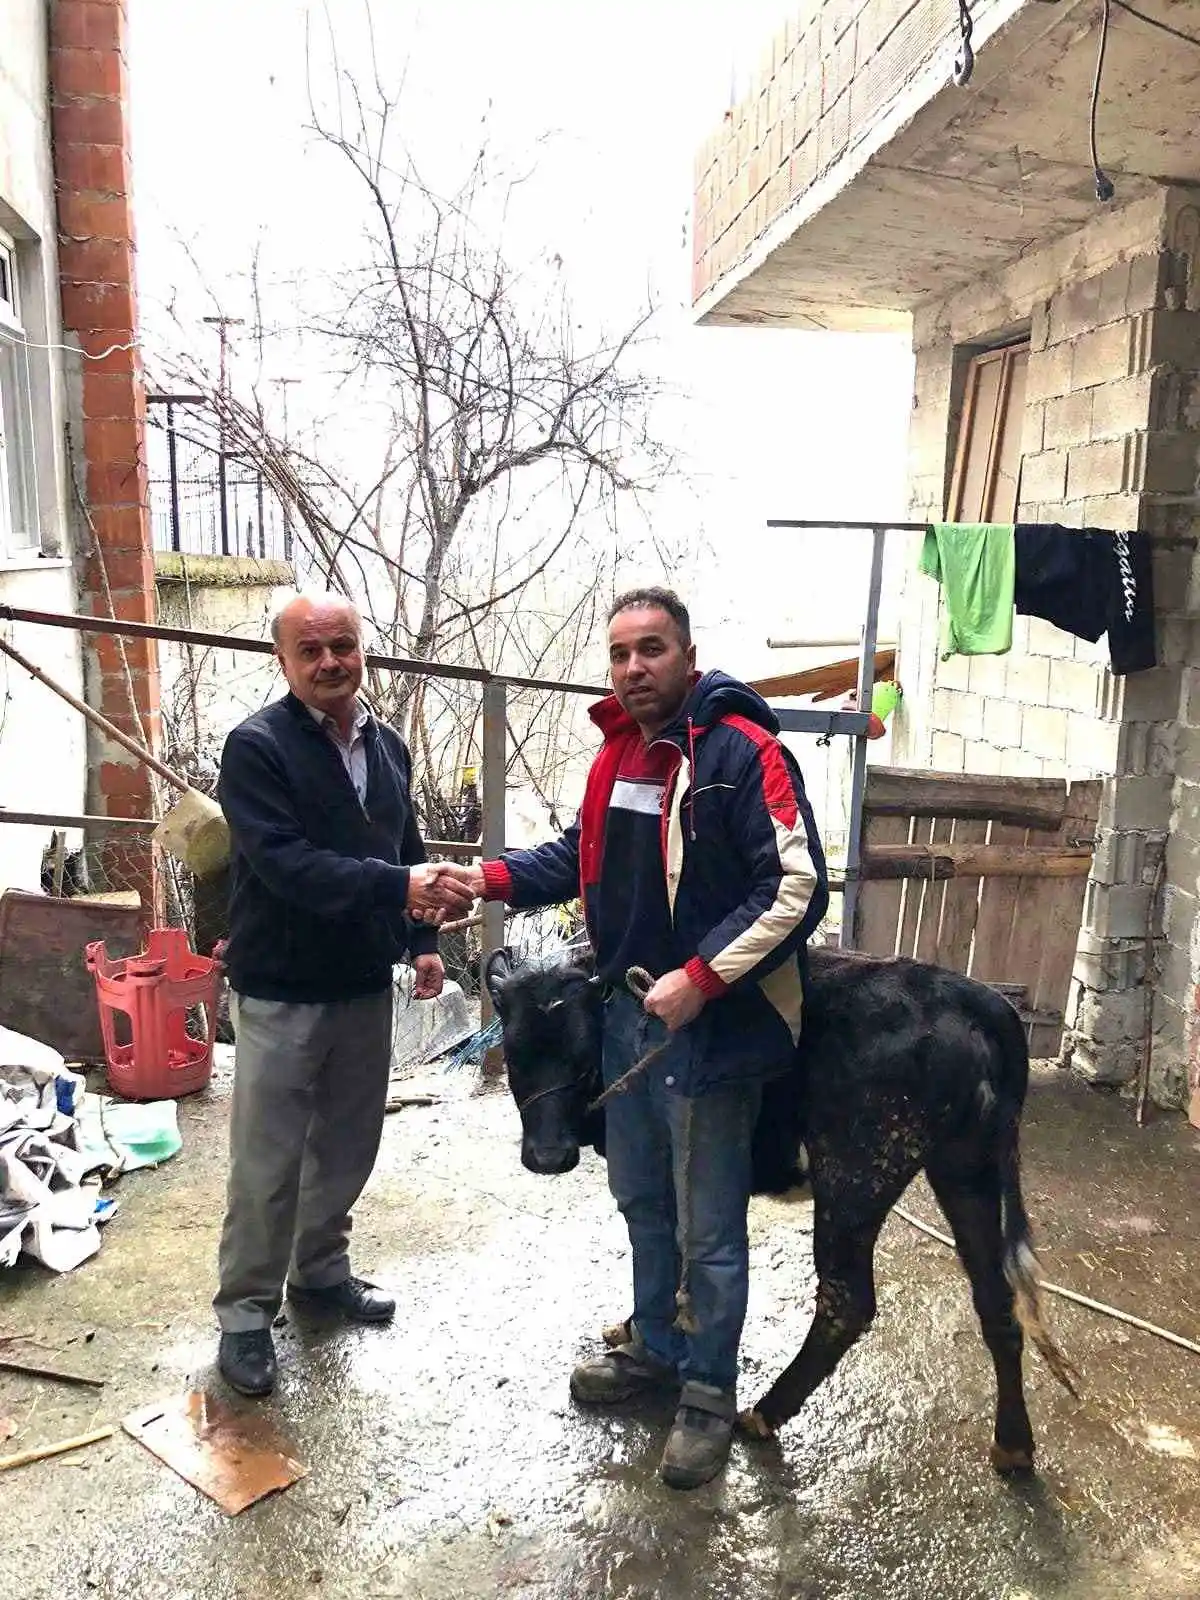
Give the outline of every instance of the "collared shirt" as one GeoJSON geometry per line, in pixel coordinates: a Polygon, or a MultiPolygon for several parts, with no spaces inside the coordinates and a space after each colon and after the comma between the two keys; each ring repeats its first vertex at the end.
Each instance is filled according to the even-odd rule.
{"type": "Polygon", "coordinates": [[[355,719],[350,732],[349,741],[344,738],[336,721],[333,717],[311,706],[306,707],[313,718],[332,741],[352,782],[360,803],[365,804],[367,788],[367,758],[365,740],[365,730],[371,714],[365,706],[357,705],[355,719]]]}

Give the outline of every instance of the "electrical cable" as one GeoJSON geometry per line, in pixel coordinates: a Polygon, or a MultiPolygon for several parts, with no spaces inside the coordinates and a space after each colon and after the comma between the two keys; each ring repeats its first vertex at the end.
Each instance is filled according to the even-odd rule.
{"type": "Polygon", "coordinates": [[[1113,4],[1138,20],[1179,40],[1200,48],[1200,36],[1194,35],[1175,27],[1171,24],[1142,12],[1126,0],[1113,0],[1113,4]]]}
{"type": "Polygon", "coordinates": [[[1102,76],[1106,57],[1112,0],[1103,0],[1103,6],[1098,53],[1090,103],[1089,128],[1090,149],[1097,201],[1104,203],[1111,201],[1115,193],[1115,185],[1100,166],[1097,145],[1097,115],[1102,76]]]}

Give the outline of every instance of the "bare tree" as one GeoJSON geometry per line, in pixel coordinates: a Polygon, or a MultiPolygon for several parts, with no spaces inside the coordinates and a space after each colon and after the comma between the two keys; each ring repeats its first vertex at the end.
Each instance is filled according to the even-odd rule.
{"type": "MultiPolygon", "coordinates": [[[[496,175],[485,144],[457,193],[437,196],[405,154],[397,157],[399,100],[372,70],[367,85],[340,69],[333,107],[314,116],[314,133],[356,182],[364,204],[361,258],[317,291],[295,327],[263,325],[273,296],[256,269],[252,276],[257,366],[248,383],[213,384],[195,358],[176,357],[168,376],[207,396],[226,450],[260,475],[288,509],[306,578],[344,592],[361,607],[379,649],[418,660],[475,665],[512,674],[572,678],[602,666],[588,651],[598,608],[614,586],[618,564],[648,542],[644,497],[671,467],[668,453],[650,438],[646,417],[657,387],[637,366],[649,310],[616,337],[583,342],[562,284],[561,265],[550,252],[533,270],[517,271],[506,259],[500,223],[514,181],[496,175]],[[272,340],[301,335],[311,371],[324,367],[328,402],[302,448],[279,428],[265,366],[272,340]]],[[[458,772],[478,758],[478,689],[453,680],[375,671],[366,687],[375,712],[407,733],[417,759],[427,826],[448,832],[458,772]]],[[[525,692],[510,705],[510,769],[555,808],[574,755],[579,707],[558,694],[525,692]]]]}

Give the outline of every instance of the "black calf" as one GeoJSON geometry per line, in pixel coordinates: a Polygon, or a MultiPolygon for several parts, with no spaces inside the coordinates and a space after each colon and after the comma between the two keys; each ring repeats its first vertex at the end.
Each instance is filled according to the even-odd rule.
{"type": "MultiPolygon", "coordinates": [[[[950,1224],[996,1372],[997,1402],[992,1462],[1000,1472],[1031,1469],[1035,1452],[1021,1373],[1023,1327],[1068,1389],[1072,1374],[1041,1322],[1029,1225],[1020,1189],[1018,1131],[1028,1077],[1028,1056],[1022,1024],[1007,1000],[979,983],[926,965],[813,949],[798,1070],[768,1085],[753,1147],[756,1192],[782,1192],[796,1185],[802,1138],[814,1200],[814,1258],[819,1287],[814,1319],[800,1352],[741,1422],[749,1432],[768,1438],[793,1416],[875,1317],[874,1247],[883,1222],[914,1176],[923,1169],[950,1224]]],[[[587,1112],[600,1087],[601,1000],[585,966],[514,969],[508,950],[495,952],[487,963],[487,983],[502,1021],[509,1082],[523,1121],[522,1162],[534,1173],[562,1173],[577,1165],[582,1143],[603,1151],[603,1115],[587,1112]]]]}

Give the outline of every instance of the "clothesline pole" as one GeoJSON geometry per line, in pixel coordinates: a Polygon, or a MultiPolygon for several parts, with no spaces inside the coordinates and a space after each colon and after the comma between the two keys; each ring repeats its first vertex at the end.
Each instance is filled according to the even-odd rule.
{"type": "MultiPolygon", "coordinates": [[[[867,765],[867,735],[864,731],[853,740],[851,789],[842,913],[841,947],[847,949],[854,947],[856,910],[860,884],[863,816],[867,765]]],[[[884,551],[887,529],[878,525],[872,528],[873,541],[865,623],[861,641],[857,703],[858,710],[869,712],[873,698],[875,656],[881,599],[884,551]]]]}
{"type": "MultiPolygon", "coordinates": [[[[865,621],[860,638],[857,708],[860,714],[870,712],[873,693],[886,535],[889,531],[925,532],[927,523],[883,523],[876,521],[797,519],[767,519],[767,527],[772,529],[853,530],[870,532],[873,539],[865,621]]],[[[865,719],[861,730],[853,735],[850,802],[847,829],[846,864],[843,892],[841,946],[847,949],[854,947],[856,910],[860,884],[867,759],[868,724],[865,719]]]]}
{"type": "Polygon", "coordinates": [[[850,530],[869,531],[874,533],[891,531],[906,532],[926,532],[931,524],[924,522],[891,522],[881,523],[877,521],[814,519],[768,519],[766,526],[771,529],[850,530]]]}

